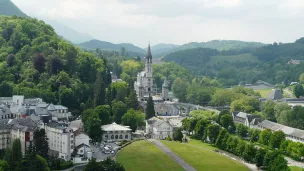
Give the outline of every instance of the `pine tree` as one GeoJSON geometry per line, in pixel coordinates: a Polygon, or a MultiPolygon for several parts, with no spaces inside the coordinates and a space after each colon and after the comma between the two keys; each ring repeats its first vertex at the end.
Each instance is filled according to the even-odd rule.
{"type": "Polygon", "coordinates": [[[104,82],[101,77],[101,73],[98,71],[96,74],[96,78],[94,90],[94,105],[95,107],[101,105],[103,105],[105,101],[105,86],[104,82]]]}
{"type": "Polygon", "coordinates": [[[94,102],[90,96],[84,106],[84,110],[94,108],[94,102]]]}
{"type": "Polygon", "coordinates": [[[146,114],[146,119],[149,119],[155,116],[154,102],[153,101],[152,97],[149,97],[147,101],[145,112],[146,114]]]}
{"type": "Polygon", "coordinates": [[[48,141],[48,139],[45,133],[45,130],[43,129],[39,130],[36,130],[34,133],[34,143],[35,149],[37,154],[46,159],[48,158],[48,151],[49,147],[47,139],[48,141]]]}
{"type": "Polygon", "coordinates": [[[13,161],[18,162],[20,162],[22,158],[22,154],[21,145],[20,139],[15,139],[13,143],[12,150],[12,157],[13,161]]]}
{"type": "Polygon", "coordinates": [[[126,102],[127,106],[136,110],[139,108],[139,104],[137,98],[137,96],[135,90],[132,89],[130,93],[126,102]]]}
{"type": "Polygon", "coordinates": [[[106,104],[111,106],[112,104],[112,99],[113,101],[112,96],[112,90],[111,86],[109,86],[106,91],[106,104]]]}

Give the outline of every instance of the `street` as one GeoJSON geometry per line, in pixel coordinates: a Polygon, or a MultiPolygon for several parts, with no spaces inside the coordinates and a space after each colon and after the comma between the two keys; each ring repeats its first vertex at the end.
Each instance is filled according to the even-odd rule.
{"type": "Polygon", "coordinates": [[[98,145],[91,145],[91,147],[94,152],[92,156],[93,156],[94,159],[95,157],[97,162],[105,160],[106,158],[114,156],[117,151],[118,150],[113,150],[120,147],[119,146],[113,143],[105,143],[105,145],[101,144],[100,146],[98,142],[98,145]],[[114,154],[106,154],[102,152],[104,147],[104,146],[108,145],[112,147],[113,148],[109,151],[114,151],[114,154]]]}

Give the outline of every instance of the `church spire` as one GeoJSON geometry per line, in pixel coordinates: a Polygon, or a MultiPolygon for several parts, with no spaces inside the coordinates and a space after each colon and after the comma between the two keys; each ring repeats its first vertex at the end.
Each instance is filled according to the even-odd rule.
{"type": "Polygon", "coordinates": [[[146,60],[147,59],[149,63],[152,63],[152,56],[150,47],[150,43],[149,42],[147,54],[146,56],[146,60]]]}

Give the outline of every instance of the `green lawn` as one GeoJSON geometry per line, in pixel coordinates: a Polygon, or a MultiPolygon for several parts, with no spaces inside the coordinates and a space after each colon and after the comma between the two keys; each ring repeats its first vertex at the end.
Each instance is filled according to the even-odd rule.
{"type": "Polygon", "coordinates": [[[220,56],[222,55],[216,56],[212,56],[210,59],[209,63],[214,64],[218,63],[219,62],[228,61],[226,62],[234,63],[239,61],[240,62],[248,62],[246,61],[254,62],[258,62],[258,61],[257,57],[250,54],[251,53],[246,53],[244,54],[237,55],[225,56],[220,56]]]}
{"type": "Polygon", "coordinates": [[[117,161],[123,164],[123,165],[127,171],[178,171],[182,171],[183,169],[182,167],[169,157],[166,154],[151,143],[147,141],[137,141],[126,147],[118,154],[117,161]]]}
{"type": "Polygon", "coordinates": [[[254,90],[255,92],[259,92],[262,98],[267,98],[270,93],[272,90],[273,89],[263,89],[261,90],[254,90]]]}
{"type": "Polygon", "coordinates": [[[191,140],[191,142],[189,145],[183,144],[177,142],[163,141],[161,142],[164,144],[174,152],[182,158],[191,165],[198,170],[215,171],[250,171],[247,167],[240,163],[236,161],[212,151],[212,147],[211,147],[200,142],[203,145],[201,145],[196,141],[191,140]]]}
{"type": "Polygon", "coordinates": [[[302,171],[302,168],[295,166],[289,166],[290,170],[293,171],[302,171]]]}

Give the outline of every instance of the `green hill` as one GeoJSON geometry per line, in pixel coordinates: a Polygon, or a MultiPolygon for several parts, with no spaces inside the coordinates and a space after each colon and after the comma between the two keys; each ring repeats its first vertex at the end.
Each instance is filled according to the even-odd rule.
{"type": "MultiPolygon", "coordinates": [[[[41,21],[30,18],[23,18],[0,16],[0,80],[0,97],[9,97],[15,94],[21,94],[28,98],[33,97],[41,97],[47,102],[55,104],[59,103],[70,108],[73,114],[80,114],[76,112],[81,110],[80,104],[87,101],[88,97],[93,97],[94,91],[94,84],[98,73],[104,74],[106,73],[104,61],[90,53],[83,52],[73,45],[64,40],[57,35],[53,28],[41,21]]],[[[107,78],[102,76],[104,82],[107,86],[110,82],[107,78]]]]}
{"type": "Polygon", "coordinates": [[[77,45],[79,46],[79,47],[87,49],[95,49],[99,48],[103,50],[116,51],[121,51],[122,48],[125,48],[126,53],[130,53],[130,54],[143,57],[145,55],[146,51],[143,49],[132,44],[128,43],[124,43],[116,44],[104,41],[102,41],[94,39],[77,45]]]}
{"type": "Polygon", "coordinates": [[[233,50],[249,49],[253,49],[255,48],[264,46],[265,44],[258,42],[248,42],[236,40],[211,40],[213,41],[203,42],[193,42],[185,44],[175,49],[175,51],[188,49],[199,48],[208,48],[220,50],[220,51],[225,50],[230,50],[235,49],[233,50]]]}
{"type": "Polygon", "coordinates": [[[160,58],[173,51],[174,51],[175,48],[179,47],[179,45],[171,44],[166,44],[160,43],[162,44],[158,44],[151,46],[151,51],[153,55],[153,58],[160,58]]]}
{"type": "Polygon", "coordinates": [[[0,0],[0,15],[4,15],[11,16],[15,15],[19,17],[27,17],[27,15],[20,10],[14,3],[9,0],[0,0]]]}

